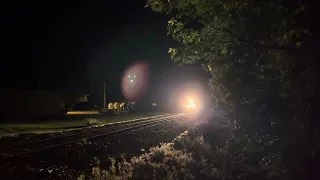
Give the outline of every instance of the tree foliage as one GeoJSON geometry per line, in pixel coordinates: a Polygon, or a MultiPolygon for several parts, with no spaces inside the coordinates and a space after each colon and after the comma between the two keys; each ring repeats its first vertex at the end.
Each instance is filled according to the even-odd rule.
{"type": "MultiPolygon", "coordinates": [[[[303,172],[299,171],[304,157],[315,152],[316,147],[316,140],[319,136],[312,110],[315,106],[315,101],[310,100],[316,96],[318,86],[314,77],[318,70],[304,57],[304,47],[306,40],[312,36],[309,21],[305,21],[308,11],[308,5],[300,0],[273,0],[267,1],[247,0],[148,0],[147,4],[153,11],[164,14],[171,18],[168,22],[167,31],[181,46],[170,48],[168,52],[176,64],[197,64],[203,66],[211,75],[209,85],[215,105],[227,111],[230,116],[235,137],[229,147],[239,144],[239,148],[246,148],[258,142],[259,158],[255,163],[262,162],[269,157],[280,157],[287,168],[282,170],[282,175],[289,174],[293,177],[303,177],[303,172]],[[290,162],[291,158],[295,158],[297,166],[290,162]],[[267,142],[263,143],[267,138],[267,142]]],[[[280,175],[274,172],[264,177],[273,177],[280,175]]]]}
{"type": "Polygon", "coordinates": [[[69,108],[78,103],[84,102],[88,102],[88,98],[89,94],[81,92],[75,91],[63,91],[65,92],[61,92],[61,100],[66,104],[67,108],[69,108]]]}

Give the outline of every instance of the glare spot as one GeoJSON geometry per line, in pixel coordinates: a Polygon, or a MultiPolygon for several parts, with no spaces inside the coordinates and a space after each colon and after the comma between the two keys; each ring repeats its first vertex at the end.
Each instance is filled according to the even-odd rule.
{"type": "Polygon", "coordinates": [[[124,72],[122,77],[121,84],[122,92],[127,101],[134,101],[138,100],[143,96],[144,92],[147,87],[148,83],[149,75],[148,65],[145,63],[140,61],[133,64],[127,68],[124,72]]]}

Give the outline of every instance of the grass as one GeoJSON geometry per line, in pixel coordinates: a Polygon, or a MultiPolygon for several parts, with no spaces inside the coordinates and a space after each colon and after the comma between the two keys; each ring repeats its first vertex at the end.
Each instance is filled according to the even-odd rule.
{"type": "Polygon", "coordinates": [[[87,121],[87,126],[100,125],[104,124],[103,123],[95,118],[88,118],[87,121]]]}
{"type": "Polygon", "coordinates": [[[54,120],[36,121],[32,121],[12,123],[5,122],[0,124],[0,136],[12,136],[23,133],[48,133],[57,132],[76,129],[88,126],[97,125],[102,125],[123,122],[130,121],[138,119],[160,115],[166,115],[163,113],[141,113],[139,114],[127,114],[123,115],[105,116],[101,115],[97,117],[98,116],[93,116],[89,117],[84,115],[72,116],[74,115],[67,115],[64,117],[54,120]]]}

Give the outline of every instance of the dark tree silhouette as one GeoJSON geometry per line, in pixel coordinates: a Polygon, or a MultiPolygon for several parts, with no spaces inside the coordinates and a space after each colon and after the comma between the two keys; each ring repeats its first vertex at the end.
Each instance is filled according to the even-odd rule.
{"type": "Polygon", "coordinates": [[[234,136],[226,144],[226,149],[229,164],[226,170],[226,177],[231,178],[249,179],[274,178],[304,179],[307,175],[306,170],[302,168],[307,158],[315,156],[319,150],[319,130],[315,114],[316,102],[320,99],[316,92],[319,88],[317,81],[318,71],[317,62],[313,61],[316,57],[310,56],[310,52],[311,40],[316,32],[312,28],[311,5],[303,1],[293,0],[267,1],[245,0],[148,0],[147,4],[153,11],[165,14],[171,18],[167,27],[168,33],[179,43],[179,47],[168,49],[173,61],[179,64],[198,64],[204,67],[211,75],[209,86],[215,105],[227,112],[232,123],[232,132],[234,136]]]}

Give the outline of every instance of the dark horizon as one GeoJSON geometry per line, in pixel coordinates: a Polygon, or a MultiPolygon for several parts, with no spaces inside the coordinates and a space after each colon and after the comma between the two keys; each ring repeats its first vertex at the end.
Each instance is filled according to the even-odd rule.
{"type": "MultiPolygon", "coordinates": [[[[59,91],[72,90],[88,92],[92,95],[90,100],[95,104],[100,104],[103,87],[103,82],[107,83],[108,88],[107,99],[111,101],[124,101],[120,85],[120,76],[127,67],[134,62],[143,60],[149,65],[150,71],[149,85],[143,99],[154,99],[155,86],[160,78],[164,76],[169,69],[178,67],[171,61],[167,52],[169,47],[175,47],[175,42],[166,33],[167,18],[163,15],[152,12],[149,8],[145,8],[145,1],[127,1],[124,5],[110,1],[83,1],[75,5],[70,2],[55,2],[49,5],[38,2],[24,5],[6,5],[2,17],[3,27],[2,40],[4,48],[2,54],[3,61],[1,87],[6,88],[59,91]],[[101,95],[94,95],[100,92],[101,95]]],[[[175,73],[168,76],[166,80],[174,79],[176,84],[183,83],[187,78],[186,71],[182,70],[183,74],[175,73]]],[[[205,84],[207,80],[199,77],[205,84]]]]}

